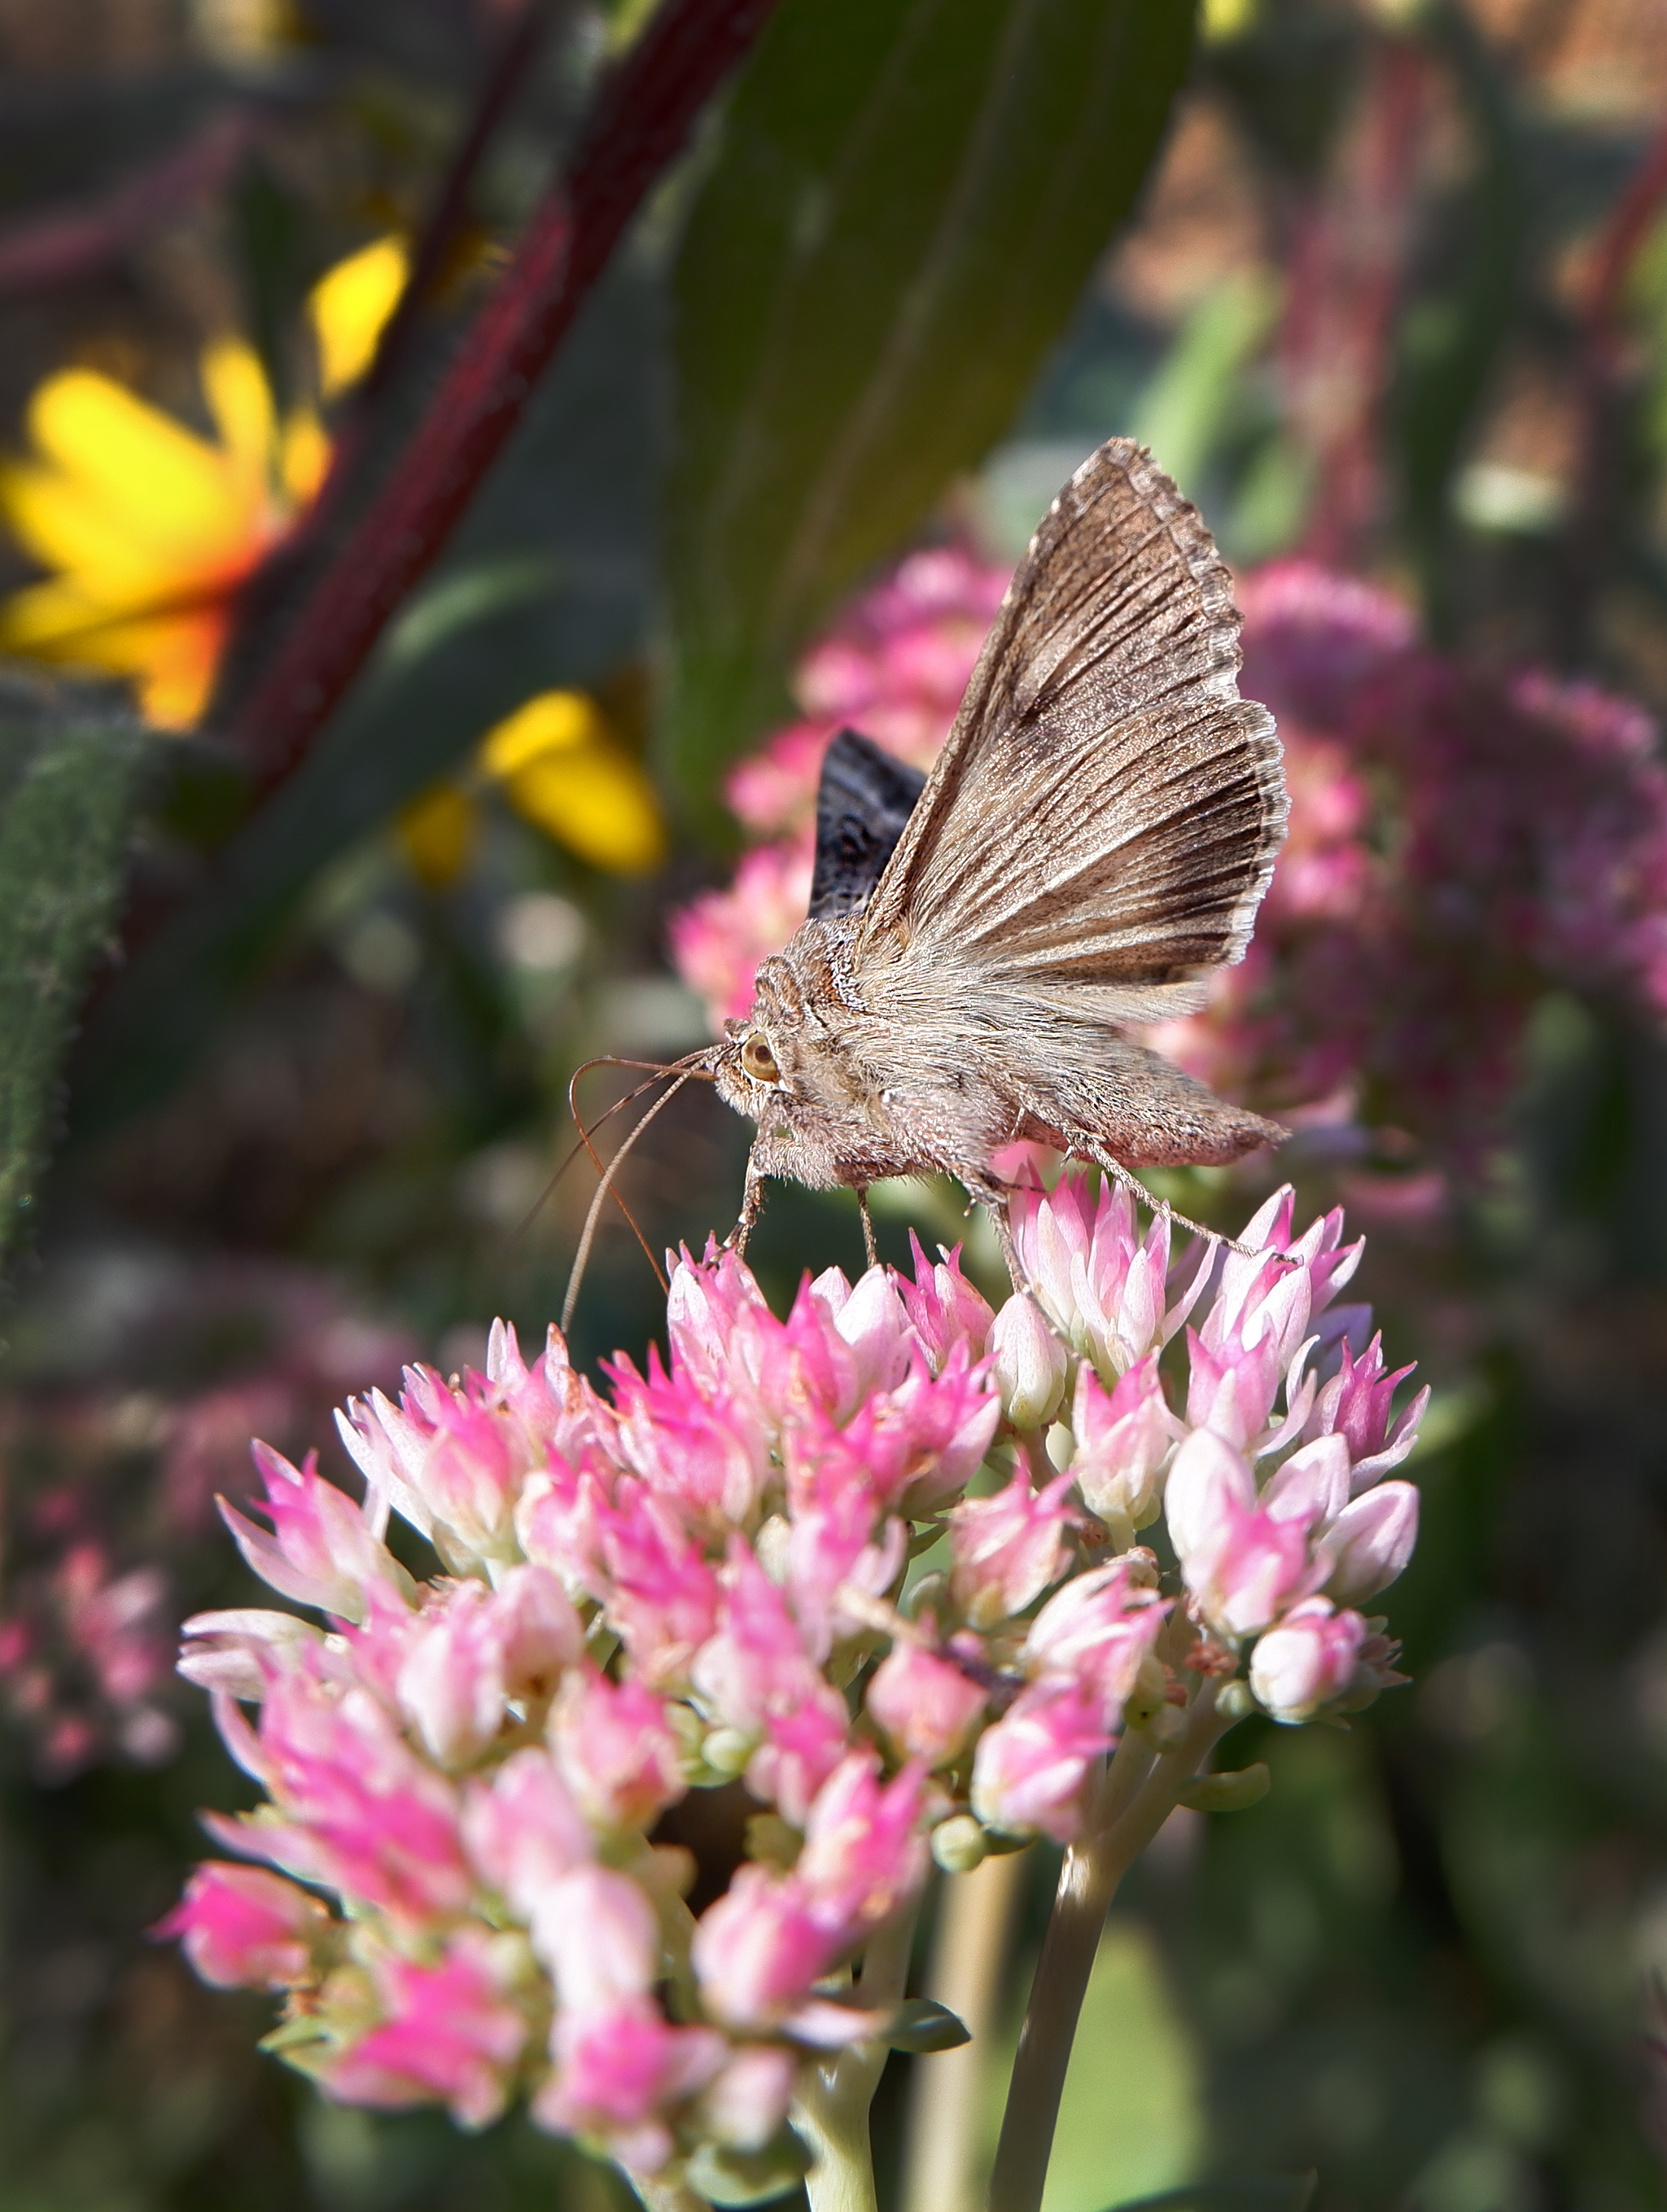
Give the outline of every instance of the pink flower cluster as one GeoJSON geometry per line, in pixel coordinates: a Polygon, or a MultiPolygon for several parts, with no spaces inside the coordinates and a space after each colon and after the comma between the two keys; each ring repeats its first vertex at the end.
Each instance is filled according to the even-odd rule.
{"type": "Polygon", "coordinates": [[[288,1993],[276,2046],[338,2099],[386,2106],[438,2100],[476,2125],[524,2094],[537,2121],[605,2150],[634,2174],[676,2177],[690,2157],[758,2155],[776,2143],[812,2054],[886,2032],[850,1966],[870,1936],[917,1902],[933,1858],[954,1869],[1034,1835],[1077,1835],[1097,1767],[1126,1727],[1172,1730],[1174,1708],[1247,1668],[1249,1691],[1281,1721],[1364,1703],[1394,1676],[1381,1625],[1356,1610],[1404,1565],[1415,1532],[1416,1492],[1388,1474],[1411,1449],[1423,1399],[1393,1414],[1395,1388],[1362,1310],[1335,1303],[1360,1256],[1333,1213],[1293,1244],[1288,1194],[1270,1202],[1246,1232],[1264,1255],[1170,1269],[1167,1224],[1141,1233],[1125,1193],[1072,1177],[1022,1199],[1015,1232],[1032,1286],[993,1312],[952,1255],[807,1281],[783,1320],[729,1252],[676,1266],[668,1306],[669,1360],[616,1361],[606,1397],[572,1370],[556,1334],[530,1367],[500,1324],[484,1375],[408,1370],[403,1396],[350,1402],[342,1431],[366,1479],[363,1502],[259,1447],[267,1526],[223,1508],[246,1560],[300,1613],[254,1608],[192,1620],[181,1669],[211,1692],[227,1747],[266,1794],[258,1812],[209,1823],[233,1858],[201,1868],[167,1924],[207,1978],[288,1993]],[[697,1919],[674,1808],[689,1790],[739,1783],[755,1805],[743,1864],[697,1919]],[[392,1513],[432,1545],[439,1571],[419,1580],[388,1546],[392,1513]],[[1173,1569],[1133,1538],[1167,1512],[1173,1569]]]}
{"type": "MultiPolygon", "coordinates": [[[[1246,693],[1270,702],[1280,723],[1293,801],[1290,833],[1245,963],[1224,974],[1205,1014],[1166,1026],[1152,1041],[1225,1093],[1279,1113],[1331,1102],[1374,1124],[1399,1124],[1463,1164],[1486,1146],[1516,1073],[1524,1023],[1534,998],[1555,983],[1620,999],[1653,1019],[1667,1018],[1667,774],[1649,718],[1628,702],[1530,672],[1500,680],[1461,669],[1422,647],[1407,608],[1381,590],[1308,562],[1285,561],[1242,580],[1246,693]]],[[[945,737],[1007,573],[943,550],[913,555],[805,659],[797,683],[806,716],[731,775],[729,803],[755,838],[729,889],[700,897],[671,922],[672,957],[718,1023],[747,1011],[757,959],[786,942],[809,904],[814,788],[827,738],[845,721],[924,766],[945,737]]]]}
{"type": "Polygon", "coordinates": [[[1279,721],[1293,789],[1292,830],[1245,964],[1228,975],[1207,1013],[1158,1042],[1210,1081],[1278,1108],[1347,1091],[1373,1121],[1400,1121],[1462,1164],[1492,1137],[1518,1066],[1524,1022],[1535,999],[1556,984],[1621,1001],[1654,1022],[1667,1018],[1667,772],[1650,718],[1628,701],[1530,671],[1499,678],[1461,668],[1421,647],[1405,609],[1381,591],[1294,561],[1265,568],[1243,584],[1246,690],[1270,704],[1279,721]]]}

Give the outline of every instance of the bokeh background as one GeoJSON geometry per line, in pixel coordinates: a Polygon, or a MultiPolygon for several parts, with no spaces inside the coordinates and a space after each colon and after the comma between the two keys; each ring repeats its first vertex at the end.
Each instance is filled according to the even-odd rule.
{"type": "MultiPolygon", "coordinates": [[[[646,9],[488,0],[0,0],[0,1036],[8,1260],[0,1384],[0,2204],[33,2212],[417,2212],[619,2203],[603,2172],[516,2120],[469,2139],[438,2119],[335,2110],[255,2049],[263,2007],[207,1990],[149,1936],[197,1850],[196,1808],[239,1802],[201,1701],[170,1677],[179,1618],[250,1595],[212,1504],[246,1488],[251,1433],[343,1470],[329,1409],[415,1358],[476,1361],[494,1312],[536,1335],[557,1311],[595,1177],[584,1162],[556,1187],[573,1070],[596,1054],[664,1060],[697,1045],[804,899],[803,818],[818,746],[843,718],[920,759],[939,743],[1003,577],[1063,477],[1106,434],[1136,434],[1203,507],[1242,582],[1251,675],[1290,737],[1296,828],[1252,962],[1173,1048],[1297,1130],[1282,1156],[1163,1182],[1187,1209],[1231,1225],[1282,1176],[1370,1237],[1361,1291],[1436,1392],[1416,1460],[1426,1530],[1391,1608],[1413,1681],[1346,1731],[1262,1731],[1274,1792],[1232,1818],[1174,1817],[1109,1924],[1076,2057],[1047,2212],[1088,2212],[1215,2178],[1237,2204],[1312,2169],[1322,2212],[1633,2212],[1667,2191],[1667,15],[1658,0],[796,0],[787,1],[629,231],[452,538],[292,771],[262,787],[239,743],[239,714],[345,532],[376,495],[646,9]],[[55,965],[28,964],[46,887],[55,965]],[[414,261],[423,293],[384,334],[414,261]]],[[[724,1231],[739,1200],[744,1131],[699,1091],[645,1133],[621,1183],[651,1248],[724,1231]]],[[[659,1292],[629,1230],[606,1219],[573,1325],[584,1358],[652,1337],[659,1292]]],[[[754,1250],[771,1292],[861,1249],[849,1200],[778,1193],[754,1250]]],[[[995,1261],[952,1192],[885,1193],[882,1242],[966,1237],[975,1270],[995,1261]]],[[[1055,1869],[1039,1850],[1015,1911],[1006,2012],[1015,2021],[1055,1869]]],[[[896,2203],[908,2068],[896,2061],[876,2120],[896,2203]]],[[[582,1095],[599,1109],[635,1079],[601,1069],[582,1095]]]]}

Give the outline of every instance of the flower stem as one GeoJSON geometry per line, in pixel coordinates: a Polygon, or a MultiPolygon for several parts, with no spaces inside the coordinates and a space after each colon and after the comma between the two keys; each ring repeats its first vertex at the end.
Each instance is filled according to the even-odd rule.
{"type": "MultiPolygon", "coordinates": [[[[870,2106],[890,2050],[883,2041],[870,2039],[855,2045],[816,2069],[794,2108],[794,2124],[813,2154],[815,2162],[805,2183],[812,2212],[878,2212],[869,2127],[870,2106]]],[[[878,2008],[897,2005],[904,1996],[918,1905],[898,1915],[876,1935],[865,1948],[858,1992],[866,2005],[878,2008]]]]}
{"type": "Polygon", "coordinates": [[[598,94],[568,172],[535,210],[509,269],[486,303],[384,489],[306,600],[294,628],[237,718],[236,735],[259,794],[272,789],[297,763],[361,667],[393,611],[433,560],[520,416],[535,385],[647,192],[683,148],[707,100],[762,29],[775,0],[664,0],[598,94]]]}
{"type": "Polygon", "coordinates": [[[902,2199],[904,2212],[974,2212],[980,2130],[978,2124],[1000,2002],[1003,1969],[1028,1864],[1029,1854],[1015,1852],[988,1859],[976,1871],[948,1878],[925,1992],[958,2014],[973,2039],[956,2050],[921,2057],[915,2062],[908,2118],[902,2199]]]}
{"type": "Polygon", "coordinates": [[[1123,1875],[1173,1809],[1184,1787],[1232,1722],[1216,1711],[1215,1683],[1206,1678],[1195,1694],[1182,1735],[1161,1753],[1132,1730],[1124,1739],[1103,1777],[1088,1833],[1068,1850],[1033,1985],[1011,2079],[990,2195],[990,2212],[1040,2212],[1055,2126],[1076,2027],[1106,1912],[1123,1875]]]}

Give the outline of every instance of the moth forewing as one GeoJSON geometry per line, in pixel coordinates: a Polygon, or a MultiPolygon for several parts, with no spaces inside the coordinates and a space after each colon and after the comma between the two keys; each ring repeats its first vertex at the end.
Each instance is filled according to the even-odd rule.
{"type": "Polygon", "coordinates": [[[1114,439],[1083,464],[1052,504],[1015,575],[941,756],[905,815],[912,774],[852,732],[830,746],[820,797],[814,912],[783,952],[761,966],[755,1006],[718,1058],[718,1084],[728,1102],[758,1121],[742,1231],[755,1212],[761,1175],[864,1189],[882,1176],[944,1170],[1001,1211],[1003,1192],[991,1156],[1017,1139],[1040,1140],[1124,1176],[1134,1164],[1220,1164],[1284,1135],[1279,1126],[1221,1100],[1124,1032],[1195,1006],[1215,971],[1241,958],[1285,830],[1287,803],[1278,739],[1266,708],[1238,697],[1239,622],[1227,571],[1201,519],[1141,448],[1114,439]]]}

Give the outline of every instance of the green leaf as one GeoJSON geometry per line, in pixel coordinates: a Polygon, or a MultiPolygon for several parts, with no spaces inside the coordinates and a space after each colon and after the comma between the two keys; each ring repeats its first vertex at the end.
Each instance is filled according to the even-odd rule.
{"type": "Polygon", "coordinates": [[[1402,452],[1407,525],[1421,572],[1427,621],[1438,637],[1450,634],[1453,617],[1452,486],[1464,447],[1504,344],[1521,309],[1528,218],[1527,159],[1507,84],[1465,12],[1446,0],[1437,0],[1426,16],[1430,37],[1446,59],[1477,141],[1480,163],[1454,226],[1464,249],[1444,292],[1422,301],[1403,318],[1395,423],[1402,452]]]}
{"type": "Polygon", "coordinates": [[[667,734],[675,775],[695,805],[708,805],[712,773],[784,705],[783,671],[809,629],[872,563],[898,548],[958,472],[976,464],[1003,433],[1146,174],[1190,56],[1193,0],[782,0],[735,98],[719,152],[693,210],[676,270],[678,422],[668,513],[674,650],[667,734]]]}
{"type": "Polygon", "coordinates": [[[749,2153],[711,2143],[700,2145],[688,2161],[688,2176],[694,2187],[712,2204],[738,2208],[768,2202],[797,2188],[809,2169],[810,2159],[800,2140],[785,2126],[765,2149],[749,2153]]]}
{"type": "Polygon", "coordinates": [[[108,938],[121,887],[131,813],[147,738],[132,718],[94,697],[58,690],[9,674],[0,677],[0,1255],[11,1244],[31,1204],[47,1152],[60,1066],[93,963],[108,938]]]}
{"type": "Polygon", "coordinates": [[[891,2048],[917,2054],[937,2053],[965,2046],[973,2039],[970,2032],[955,2012],[933,1999],[918,1998],[905,2001],[883,2039],[891,2048]]]}

